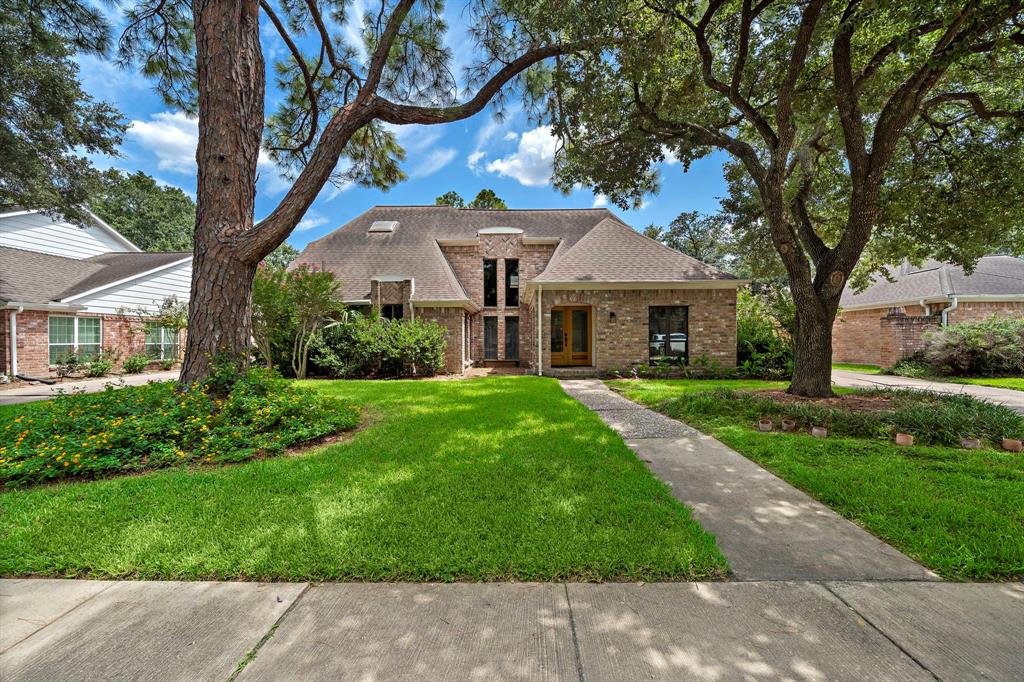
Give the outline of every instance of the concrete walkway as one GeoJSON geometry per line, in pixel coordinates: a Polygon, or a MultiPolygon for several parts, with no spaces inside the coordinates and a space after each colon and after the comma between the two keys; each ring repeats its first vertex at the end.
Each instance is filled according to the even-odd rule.
{"type": "Polygon", "coordinates": [[[69,393],[80,391],[91,393],[102,391],[108,385],[113,385],[117,387],[141,385],[154,381],[176,380],[179,376],[179,370],[156,372],[95,379],[88,379],[60,382],[51,386],[42,384],[0,390],[0,405],[16,404],[44,400],[52,398],[60,392],[69,393]]]}
{"type": "Polygon", "coordinates": [[[984,401],[1003,405],[1019,413],[1024,414],[1024,391],[967,384],[960,384],[887,375],[875,375],[845,370],[833,369],[832,374],[832,382],[838,386],[857,388],[904,388],[950,394],[967,394],[984,401]]]}
{"type": "Polygon", "coordinates": [[[766,470],[717,441],[680,422],[643,407],[613,392],[599,380],[562,381],[563,390],[597,413],[657,475],[671,486],[675,497],[691,508],[704,528],[717,537],[719,547],[728,560],[737,580],[934,580],[938,577],[906,556],[766,470]]]}
{"type": "Polygon", "coordinates": [[[6,681],[123,680],[341,680],[562,680],[595,682],[633,680],[866,680],[1014,680],[1024,669],[1024,650],[1019,639],[1024,613],[1024,586],[1017,584],[963,584],[916,582],[795,582],[604,584],[457,583],[453,584],[351,584],[118,582],[39,580],[0,580],[0,678],[6,681]]]}

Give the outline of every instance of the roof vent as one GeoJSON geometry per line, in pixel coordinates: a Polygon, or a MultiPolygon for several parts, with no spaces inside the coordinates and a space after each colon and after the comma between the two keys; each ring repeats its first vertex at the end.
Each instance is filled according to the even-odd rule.
{"type": "Polygon", "coordinates": [[[399,221],[374,221],[368,229],[368,233],[393,233],[399,224],[399,221]]]}

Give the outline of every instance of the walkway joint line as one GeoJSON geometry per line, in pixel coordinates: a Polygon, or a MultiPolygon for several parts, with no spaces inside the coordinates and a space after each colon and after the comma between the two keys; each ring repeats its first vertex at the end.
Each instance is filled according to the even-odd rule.
{"type": "Polygon", "coordinates": [[[563,587],[569,612],[569,618],[571,634],[576,661],[576,666],[577,672],[580,682],[586,682],[586,676],[583,667],[581,652],[576,627],[574,615],[567,583],[563,583],[563,587]]]}
{"type": "Polygon", "coordinates": [[[116,582],[113,582],[94,594],[90,595],[80,602],[69,609],[61,613],[45,624],[11,645],[4,649],[0,650],[0,654],[3,654],[14,649],[16,647],[44,630],[65,616],[73,612],[114,586],[116,582]]]}
{"type": "Polygon", "coordinates": [[[898,642],[868,617],[850,603],[834,590],[826,582],[821,585],[831,594],[873,629],[880,634],[901,652],[935,680],[942,682],[942,678],[938,677],[927,665],[916,656],[906,649],[898,642]]]}
{"type": "Polygon", "coordinates": [[[307,582],[299,593],[292,602],[282,613],[254,647],[244,655],[242,659],[236,667],[235,671],[228,677],[226,682],[234,682],[241,673],[255,660],[260,650],[264,645],[274,634],[284,620],[291,612],[311,587],[311,583],[307,582]]]}

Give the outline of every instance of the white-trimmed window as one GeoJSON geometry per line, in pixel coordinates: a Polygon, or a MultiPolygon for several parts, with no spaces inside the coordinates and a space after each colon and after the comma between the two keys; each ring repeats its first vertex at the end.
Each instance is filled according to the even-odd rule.
{"type": "Polygon", "coordinates": [[[151,323],[146,325],[145,347],[147,355],[154,359],[165,360],[177,360],[179,353],[179,332],[151,323]]]}
{"type": "Polygon", "coordinates": [[[77,350],[80,360],[87,361],[93,359],[100,353],[102,344],[102,320],[97,317],[49,316],[48,320],[49,350],[49,361],[51,365],[58,364],[59,360],[69,352],[77,350]]]}

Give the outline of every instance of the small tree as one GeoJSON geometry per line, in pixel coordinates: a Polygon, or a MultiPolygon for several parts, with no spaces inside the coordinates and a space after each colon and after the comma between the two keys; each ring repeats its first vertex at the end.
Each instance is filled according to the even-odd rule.
{"type": "Polygon", "coordinates": [[[482,189],[468,205],[468,208],[479,209],[502,210],[507,210],[507,204],[490,189],[482,189]]]}
{"type": "Polygon", "coordinates": [[[180,339],[180,332],[188,327],[188,315],[189,305],[187,301],[181,301],[174,295],[169,295],[153,307],[140,306],[132,309],[122,307],[117,310],[117,314],[129,320],[129,334],[144,334],[149,326],[161,327],[171,332],[176,339],[180,339]]]}
{"type": "Polygon", "coordinates": [[[435,199],[435,205],[440,206],[449,206],[457,208],[465,208],[465,201],[456,191],[449,191],[435,199]]]}
{"type": "Polygon", "coordinates": [[[296,378],[302,379],[306,377],[310,347],[326,324],[343,312],[344,306],[337,299],[339,284],[331,273],[310,269],[305,265],[289,271],[278,268],[260,268],[253,282],[253,310],[252,321],[253,339],[257,353],[270,368],[287,358],[296,378]]]}

